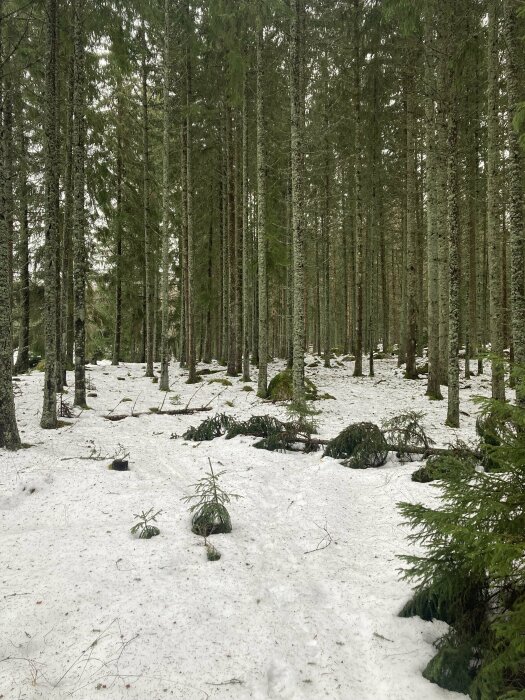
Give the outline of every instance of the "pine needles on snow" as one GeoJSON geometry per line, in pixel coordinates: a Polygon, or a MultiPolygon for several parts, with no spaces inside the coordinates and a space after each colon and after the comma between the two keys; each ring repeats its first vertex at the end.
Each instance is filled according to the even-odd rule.
{"type": "Polygon", "coordinates": [[[412,474],[412,481],[424,483],[454,478],[465,473],[473,474],[475,467],[475,460],[471,457],[464,457],[453,455],[433,455],[427,459],[426,464],[412,474]]]}

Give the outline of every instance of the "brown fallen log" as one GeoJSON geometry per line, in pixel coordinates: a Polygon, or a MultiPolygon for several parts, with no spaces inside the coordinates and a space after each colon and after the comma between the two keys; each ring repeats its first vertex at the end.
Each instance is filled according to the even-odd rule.
{"type": "Polygon", "coordinates": [[[137,418],[146,415],[172,415],[170,416],[179,415],[191,415],[195,413],[211,411],[213,407],[209,406],[201,406],[203,407],[177,409],[161,411],[152,411],[139,413],[125,414],[109,414],[103,417],[106,419],[113,422],[117,422],[125,419],[131,417],[137,418]]]}

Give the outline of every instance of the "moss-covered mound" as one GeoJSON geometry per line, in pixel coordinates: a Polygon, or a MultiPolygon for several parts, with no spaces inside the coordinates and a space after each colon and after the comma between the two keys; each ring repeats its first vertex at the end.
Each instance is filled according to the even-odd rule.
{"type": "Polygon", "coordinates": [[[412,481],[423,483],[427,483],[439,480],[446,480],[461,476],[469,472],[473,474],[475,467],[474,461],[466,458],[461,458],[451,455],[434,455],[429,458],[424,466],[419,469],[412,474],[412,481]]]}
{"type": "MultiPolygon", "coordinates": [[[[287,369],[279,373],[272,378],[268,387],[268,398],[274,401],[291,401],[293,398],[293,377],[291,369],[287,369]]],[[[318,397],[317,389],[313,382],[305,377],[305,398],[309,401],[316,400],[318,397]]]]}
{"type": "Polygon", "coordinates": [[[378,426],[372,423],[364,422],[350,425],[346,428],[335,438],[328,443],[324,454],[338,459],[344,459],[343,465],[355,469],[362,469],[379,467],[385,464],[388,454],[388,449],[386,441],[382,432],[378,426]]]}
{"type": "Polygon", "coordinates": [[[470,642],[461,643],[445,643],[439,650],[437,654],[428,664],[422,675],[428,680],[447,690],[467,694],[474,678],[476,665],[472,646],[470,642]]]}
{"type": "Polygon", "coordinates": [[[192,531],[196,534],[207,537],[212,534],[223,533],[231,533],[232,527],[230,516],[225,506],[219,503],[211,503],[206,503],[196,510],[192,518],[192,531]]]}

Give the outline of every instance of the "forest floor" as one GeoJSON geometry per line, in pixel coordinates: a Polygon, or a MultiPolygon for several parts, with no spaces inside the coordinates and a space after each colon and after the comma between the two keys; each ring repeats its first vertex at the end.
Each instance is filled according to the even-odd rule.
{"type": "MultiPolygon", "coordinates": [[[[16,453],[0,452],[0,698],[147,700],[208,700],[281,698],[291,700],[435,700],[460,696],[430,684],[420,675],[446,625],[396,616],[411,594],[410,586],[399,579],[400,555],[410,551],[396,504],[401,501],[435,503],[437,488],[410,481],[418,463],[400,464],[392,454],[383,468],[354,471],[319,453],[273,453],[252,448],[255,438],[243,437],[195,444],[176,437],[211,413],[179,416],[147,414],[164,399],[140,364],[102,365],[89,367],[92,390],[90,408],[55,432],[39,429],[43,376],[39,371],[20,378],[17,411],[23,440],[34,446],[16,453]],[[216,468],[228,471],[221,479],[224,489],[243,495],[230,506],[234,532],[211,537],[223,558],[208,562],[202,538],[191,533],[188,506],[181,499],[208,469],[208,456],[216,468]],[[158,521],[161,535],[150,540],[137,540],[129,533],[136,513],[150,508],[163,509],[158,521]],[[107,467],[123,446],[129,454],[130,472],[115,472],[107,467]],[[131,414],[133,409],[146,414],[112,423],[104,418],[109,412],[131,414]]],[[[430,402],[424,397],[426,381],[405,381],[393,360],[376,361],[376,378],[352,378],[353,364],[306,370],[320,390],[336,398],[317,402],[320,436],[332,437],[350,423],[369,419],[377,423],[407,410],[425,410],[428,433],[442,446],[457,437],[473,439],[476,409],[471,397],[489,392],[489,376],[461,382],[462,429],[445,429],[446,402],[430,402]]],[[[268,413],[286,419],[285,406],[262,402],[236,378],[230,388],[208,381],[224,373],[205,378],[191,405],[211,404],[214,410],[240,417],[268,413]]],[[[186,384],[178,367],[172,369],[173,394],[183,408],[197,388],[186,384]]],[[[283,366],[273,362],[270,377],[283,366]]]]}

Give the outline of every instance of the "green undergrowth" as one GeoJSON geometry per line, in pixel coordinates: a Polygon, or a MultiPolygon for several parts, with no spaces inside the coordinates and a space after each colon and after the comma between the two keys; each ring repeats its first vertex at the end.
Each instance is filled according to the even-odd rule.
{"type": "Polygon", "coordinates": [[[491,469],[478,471],[469,466],[436,460],[433,465],[454,478],[442,478],[442,495],[438,509],[419,504],[402,503],[400,509],[411,532],[408,540],[424,549],[422,554],[402,557],[405,563],[404,577],[416,583],[415,596],[402,611],[403,616],[419,615],[425,619],[443,619],[452,626],[437,644],[437,652],[424,671],[425,678],[447,689],[467,693],[474,700],[525,700],[525,410],[510,404],[485,399],[478,424],[482,452],[491,469]]]}

